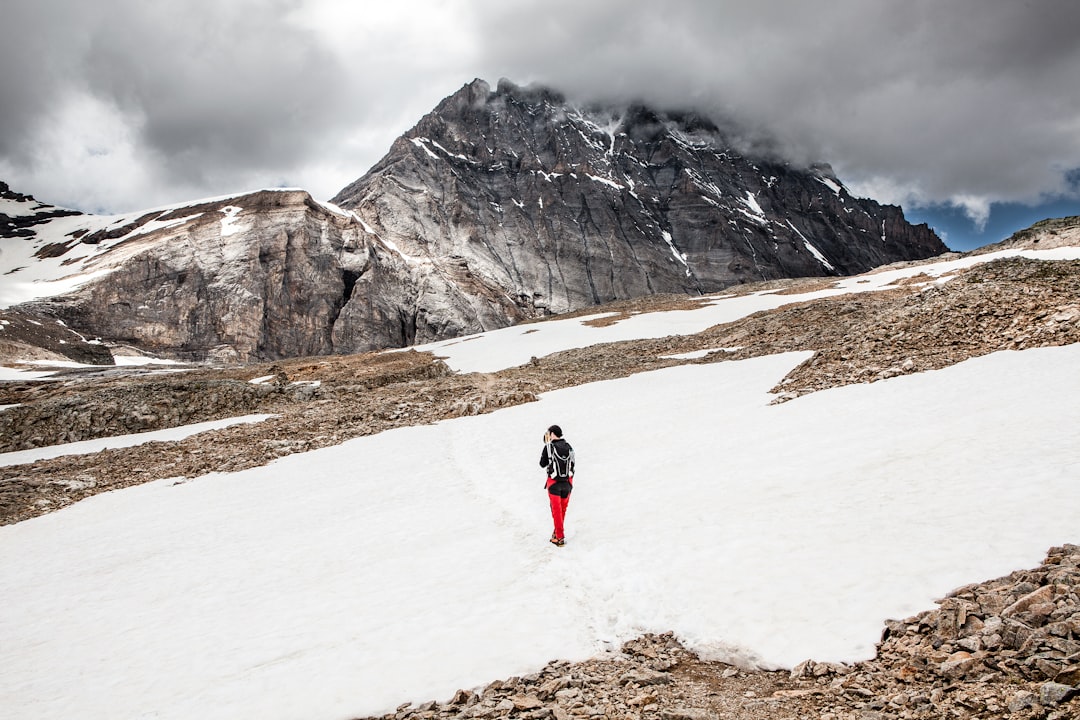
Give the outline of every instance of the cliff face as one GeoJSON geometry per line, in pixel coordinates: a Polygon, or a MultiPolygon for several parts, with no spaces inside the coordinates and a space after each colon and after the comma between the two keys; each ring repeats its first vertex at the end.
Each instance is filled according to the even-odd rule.
{"type": "Polygon", "coordinates": [[[641,107],[587,109],[575,108],[551,91],[473,82],[445,100],[398,141],[378,164],[327,204],[299,190],[263,191],[126,216],[96,217],[53,208],[3,188],[0,225],[8,264],[0,255],[0,270],[13,279],[0,298],[10,306],[18,283],[47,281],[19,311],[62,321],[86,337],[186,359],[251,360],[354,352],[426,342],[509,325],[519,320],[649,294],[714,292],[738,283],[787,277],[854,274],[885,263],[929,257],[947,250],[927,227],[908,225],[899,209],[852,197],[826,165],[803,169],[738,153],[720,127],[692,114],[663,114],[641,107]]]}
{"type": "Polygon", "coordinates": [[[343,190],[333,202],[356,212],[377,234],[412,257],[438,263],[449,261],[479,284],[510,295],[509,317],[573,310],[593,304],[654,293],[703,293],[744,282],[785,277],[854,274],[885,263],[933,256],[948,250],[927,227],[907,224],[900,209],[851,196],[826,165],[800,170],[776,161],[741,155],[718,127],[695,115],[660,114],[643,107],[576,109],[550,90],[521,89],[505,81],[494,91],[478,79],[450,97],[401,138],[370,172],[343,190]]]}
{"type": "Polygon", "coordinates": [[[402,260],[367,234],[356,218],[333,207],[317,203],[303,190],[260,192],[121,218],[68,218],[75,226],[62,236],[36,240],[36,255],[67,263],[78,283],[77,290],[21,305],[20,310],[62,320],[67,325],[111,343],[129,344],[146,351],[189,359],[245,360],[331,353],[340,347],[346,350],[403,345],[409,335],[398,315],[410,283],[402,260]],[[355,295],[359,300],[349,306],[346,329],[338,326],[343,309],[355,295]]]}

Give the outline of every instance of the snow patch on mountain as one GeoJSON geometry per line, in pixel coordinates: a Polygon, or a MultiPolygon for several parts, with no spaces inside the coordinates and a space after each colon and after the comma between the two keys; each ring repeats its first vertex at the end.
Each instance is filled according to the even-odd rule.
{"type": "Polygon", "coordinates": [[[959,270],[1000,258],[1017,256],[1049,260],[1080,259],[1080,247],[1064,247],[1046,251],[1010,250],[874,272],[858,276],[839,278],[828,288],[800,294],[777,294],[771,290],[738,296],[723,294],[703,297],[704,303],[699,309],[640,314],[603,327],[589,326],[589,320],[604,318],[604,314],[550,321],[540,324],[511,327],[479,334],[417,346],[415,350],[428,350],[443,358],[451,368],[461,372],[491,372],[527,363],[531,357],[542,357],[563,350],[631,339],[695,334],[717,324],[735,321],[756,312],[816,298],[885,289],[896,282],[925,274],[930,282],[946,282],[959,270]]]}

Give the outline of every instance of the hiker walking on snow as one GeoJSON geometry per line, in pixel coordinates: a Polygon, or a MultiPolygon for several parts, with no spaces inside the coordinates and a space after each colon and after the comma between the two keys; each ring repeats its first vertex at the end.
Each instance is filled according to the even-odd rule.
{"type": "Polygon", "coordinates": [[[551,425],[544,436],[545,445],[540,458],[540,466],[545,468],[547,472],[545,487],[548,493],[554,528],[550,541],[560,547],[565,544],[564,521],[572,486],[575,463],[574,451],[570,445],[562,436],[562,429],[557,425],[551,425]]]}

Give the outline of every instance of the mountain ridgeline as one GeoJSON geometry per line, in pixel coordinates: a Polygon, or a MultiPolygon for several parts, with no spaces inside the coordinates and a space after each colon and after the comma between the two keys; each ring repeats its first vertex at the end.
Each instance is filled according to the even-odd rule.
{"type": "Polygon", "coordinates": [[[300,190],[264,191],[116,218],[75,217],[14,193],[0,209],[5,244],[22,242],[30,257],[63,265],[66,273],[86,275],[70,289],[20,305],[17,311],[51,318],[86,336],[171,357],[247,361],[400,347],[507,326],[517,321],[650,294],[715,292],[735,284],[780,278],[855,274],[891,262],[932,257],[948,250],[927,226],[908,224],[900,208],[852,197],[826,164],[799,169],[774,158],[740,153],[720,127],[693,113],[664,113],[641,106],[586,108],[573,106],[554,91],[476,80],[446,99],[393,144],[385,158],[326,204],[300,190]]]}
{"type": "Polygon", "coordinates": [[[738,283],[802,276],[856,274],[885,263],[929,257],[947,250],[929,228],[907,224],[899,208],[851,197],[826,164],[801,170],[775,160],[742,156],[714,123],[694,114],[662,114],[644,107],[579,109],[548,89],[521,89],[504,80],[495,92],[478,79],[444,101],[392,146],[391,152],[366,175],[338,194],[332,202],[355,212],[407,255],[460,262],[480,281],[508,291],[517,312],[560,312],[651,293],[708,293],[738,283]]]}

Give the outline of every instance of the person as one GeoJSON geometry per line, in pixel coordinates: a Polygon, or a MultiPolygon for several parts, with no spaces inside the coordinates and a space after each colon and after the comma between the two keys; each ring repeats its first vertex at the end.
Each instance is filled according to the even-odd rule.
{"type": "Polygon", "coordinates": [[[548,493],[554,528],[550,541],[558,547],[565,545],[564,522],[570,495],[573,488],[573,479],[575,467],[574,450],[564,438],[562,429],[557,425],[551,425],[544,435],[544,446],[540,459],[540,466],[546,469],[547,475],[545,487],[548,493]]]}

